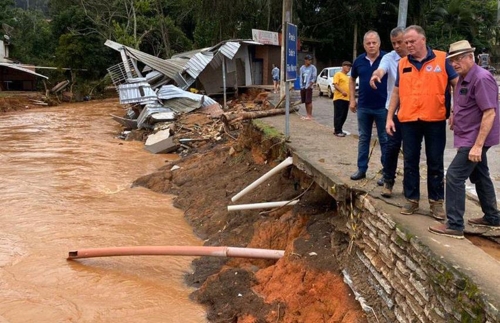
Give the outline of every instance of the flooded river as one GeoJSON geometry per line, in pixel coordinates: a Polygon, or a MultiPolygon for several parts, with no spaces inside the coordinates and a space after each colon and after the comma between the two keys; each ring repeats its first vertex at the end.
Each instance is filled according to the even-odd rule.
{"type": "Polygon", "coordinates": [[[158,194],[143,188],[130,188],[132,182],[137,178],[155,170],[174,156],[149,154],[140,142],[128,142],[115,138],[120,126],[109,118],[109,113],[123,115],[123,109],[114,99],[101,102],[90,102],[59,107],[28,110],[0,115],[0,323],[15,322],[206,322],[204,309],[187,298],[192,291],[183,282],[183,274],[191,270],[191,257],[148,256],[95,258],[67,261],[68,251],[83,248],[156,245],[202,245],[183,218],[182,212],[172,207],[172,196],[158,194]]]}

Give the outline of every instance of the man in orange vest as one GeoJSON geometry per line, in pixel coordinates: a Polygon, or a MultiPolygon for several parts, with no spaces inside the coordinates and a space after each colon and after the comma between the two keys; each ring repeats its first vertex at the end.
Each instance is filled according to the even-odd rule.
{"type": "Polygon", "coordinates": [[[409,215],[415,213],[419,209],[420,191],[420,176],[419,169],[422,140],[425,139],[425,146],[427,169],[427,188],[431,214],[435,219],[444,220],[445,216],[443,205],[444,199],[444,151],[446,143],[446,116],[445,95],[448,84],[456,85],[458,76],[446,58],[446,52],[431,49],[426,44],[425,31],[419,26],[413,25],[406,28],[404,37],[409,55],[400,60],[396,82],[391,98],[386,125],[386,131],[391,136],[396,129],[393,120],[394,112],[399,104],[398,117],[400,122],[403,142],[404,166],[404,175],[403,182],[404,194],[407,201],[401,209],[401,213],[409,215]]]}

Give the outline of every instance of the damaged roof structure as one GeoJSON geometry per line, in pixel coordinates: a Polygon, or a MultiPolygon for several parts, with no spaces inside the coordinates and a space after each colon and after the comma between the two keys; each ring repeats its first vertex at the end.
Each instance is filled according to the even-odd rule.
{"type": "MultiPolygon", "coordinates": [[[[173,121],[180,116],[201,108],[213,116],[220,116],[223,111],[220,105],[209,96],[224,94],[224,106],[226,102],[226,89],[252,85],[252,67],[249,47],[262,44],[252,40],[233,40],[222,42],[215,46],[174,55],[169,59],[162,59],[107,39],[105,45],[119,52],[123,62],[108,68],[108,73],[118,91],[121,104],[130,105],[125,117],[113,116],[113,119],[129,129],[153,129],[157,132],[149,136],[155,140],[146,140],[146,148],[154,153],[167,152],[176,150],[179,146],[171,139],[175,127],[173,121]]],[[[205,138],[195,138],[195,140],[205,140],[205,138]]]]}
{"type": "Polygon", "coordinates": [[[107,39],[105,45],[120,52],[123,62],[110,68],[108,71],[115,85],[120,84],[131,78],[146,77],[153,88],[166,84],[173,84],[181,89],[186,90],[198,80],[207,95],[217,94],[223,92],[223,68],[226,67],[226,84],[233,86],[246,86],[252,84],[250,55],[247,46],[263,44],[250,40],[229,40],[212,47],[181,53],[173,56],[169,59],[162,59],[107,39]],[[146,66],[141,72],[138,67],[138,61],[146,66]]]}

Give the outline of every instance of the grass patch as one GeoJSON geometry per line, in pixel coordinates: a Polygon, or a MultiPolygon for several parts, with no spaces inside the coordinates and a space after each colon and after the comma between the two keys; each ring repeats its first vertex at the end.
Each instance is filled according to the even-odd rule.
{"type": "Polygon", "coordinates": [[[284,139],[284,134],[275,129],[276,128],[271,127],[263,122],[259,120],[253,120],[253,125],[257,128],[262,132],[265,139],[276,138],[280,140],[284,139]]]}

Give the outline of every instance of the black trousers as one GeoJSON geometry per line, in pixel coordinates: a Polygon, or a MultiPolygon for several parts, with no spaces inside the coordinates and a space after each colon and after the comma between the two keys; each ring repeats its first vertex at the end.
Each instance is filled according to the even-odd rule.
{"type": "Polygon", "coordinates": [[[334,133],[338,134],[343,132],[342,128],[347,118],[348,113],[349,109],[349,101],[340,99],[333,101],[334,109],[334,116],[333,120],[334,128],[334,133]]]}

